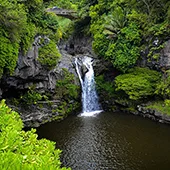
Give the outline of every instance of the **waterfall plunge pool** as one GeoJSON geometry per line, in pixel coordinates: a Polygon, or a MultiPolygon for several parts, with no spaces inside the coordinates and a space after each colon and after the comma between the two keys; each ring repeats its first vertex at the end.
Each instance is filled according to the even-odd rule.
{"type": "Polygon", "coordinates": [[[82,89],[82,113],[77,116],[70,116],[60,123],[54,122],[48,123],[37,128],[39,138],[46,138],[56,142],[56,147],[62,150],[61,160],[64,166],[73,168],[71,170],[170,170],[170,149],[169,145],[170,141],[170,126],[157,123],[141,117],[123,113],[109,113],[105,112],[99,113],[102,111],[99,103],[98,102],[98,97],[95,88],[94,72],[92,64],[93,64],[93,59],[86,56],[75,59],[76,70],[79,78],[82,89]],[[85,73],[82,71],[84,66],[86,69],[85,73]]]}
{"type": "Polygon", "coordinates": [[[163,124],[158,123],[141,117],[132,115],[125,113],[111,113],[103,112],[92,117],[71,116],[60,122],[53,122],[45,124],[36,129],[40,139],[41,138],[46,138],[56,142],[56,147],[62,150],[61,160],[64,166],[70,167],[74,170],[170,170],[170,126],[163,124]]]}

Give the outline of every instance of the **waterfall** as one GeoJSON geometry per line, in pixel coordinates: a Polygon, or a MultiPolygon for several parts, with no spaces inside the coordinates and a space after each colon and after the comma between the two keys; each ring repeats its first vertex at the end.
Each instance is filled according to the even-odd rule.
{"type": "Polygon", "coordinates": [[[93,62],[92,58],[88,57],[85,56],[80,63],[78,60],[78,58],[75,59],[76,70],[81,84],[82,90],[82,114],[80,115],[85,116],[91,116],[96,115],[96,114],[101,112],[100,106],[98,102],[98,98],[95,86],[94,74],[93,65],[92,67],[93,62]],[[81,71],[83,67],[87,70],[86,71],[83,78],[83,74],[82,71],[81,71]]]}

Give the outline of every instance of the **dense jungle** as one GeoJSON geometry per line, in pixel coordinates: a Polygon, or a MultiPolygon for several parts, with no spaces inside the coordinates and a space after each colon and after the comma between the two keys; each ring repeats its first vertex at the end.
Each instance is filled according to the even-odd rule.
{"type": "MultiPolygon", "coordinates": [[[[88,56],[94,59],[94,67],[96,86],[101,106],[105,111],[112,112],[123,112],[142,116],[157,122],[170,124],[170,1],[164,0],[78,0],[0,0],[0,96],[1,100],[0,107],[0,169],[4,170],[9,169],[9,170],[20,169],[24,170],[55,169],[72,169],[62,166],[60,159],[61,150],[55,148],[55,143],[46,139],[39,139],[35,129],[30,128],[37,127],[48,122],[55,121],[59,122],[76,113],[81,112],[81,87],[75,67],[75,58],[81,60],[82,56],[88,56]],[[24,129],[28,127],[32,130],[24,129]]],[[[83,66],[81,75],[85,75],[87,71],[83,66]]]]}

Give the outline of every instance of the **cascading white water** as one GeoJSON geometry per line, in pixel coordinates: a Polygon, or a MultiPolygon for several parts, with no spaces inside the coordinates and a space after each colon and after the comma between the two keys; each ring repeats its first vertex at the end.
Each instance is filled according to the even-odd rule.
{"type": "Polygon", "coordinates": [[[79,63],[77,57],[75,60],[76,70],[79,77],[82,89],[82,105],[83,107],[81,116],[91,116],[96,115],[96,114],[101,112],[100,106],[98,102],[98,97],[96,91],[95,85],[94,74],[93,65],[92,67],[93,62],[91,58],[86,56],[82,59],[82,63],[81,64],[79,63]],[[85,66],[87,70],[87,71],[84,76],[84,78],[83,79],[80,73],[80,66],[85,66]]]}

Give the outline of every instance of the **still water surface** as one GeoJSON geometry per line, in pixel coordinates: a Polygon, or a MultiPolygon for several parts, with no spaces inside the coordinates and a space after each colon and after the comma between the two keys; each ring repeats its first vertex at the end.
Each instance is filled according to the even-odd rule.
{"type": "Polygon", "coordinates": [[[71,167],[74,170],[170,170],[170,125],[166,125],[154,122],[150,120],[141,117],[123,113],[108,113],[104,112],[94,117],[87,117],[71,116],[61,122],[54,122],[48,123],[36,129],[40,139],[41,138],[46,138],[52,140],[56,142],[56,147],[63,150],[61,157],[61,161],[63,162],[63,166],[71,167]]]}

